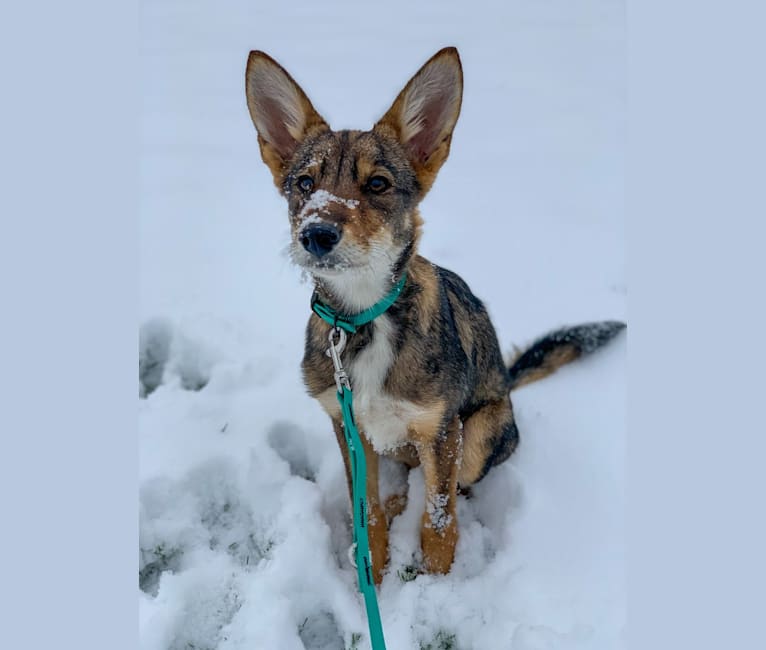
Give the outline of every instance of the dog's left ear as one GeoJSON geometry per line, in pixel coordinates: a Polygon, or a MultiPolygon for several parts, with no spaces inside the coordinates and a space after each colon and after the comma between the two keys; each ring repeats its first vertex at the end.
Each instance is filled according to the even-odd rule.
{"type": "Polygon", "coordinates": [[[456,48],[448,47],[437,52],[413,77],[401,92],[389,110],[375,126],[374,130],[392,133],[404,147],[415,170],[424,193],[428,191],[438,171],[448,156],[452,134],[460,112],[463,83],[461,62],[456,48]]]}

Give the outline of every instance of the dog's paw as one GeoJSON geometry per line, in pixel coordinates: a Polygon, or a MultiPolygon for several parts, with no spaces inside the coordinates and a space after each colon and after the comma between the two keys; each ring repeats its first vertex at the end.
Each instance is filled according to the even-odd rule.
{"type": "Polygon", "coordinates": [[[453,517],[437,527],[433,525],[432,516],[428,513],[424,513],[423,524],[421,531],[421,545],[423,557],[423,569],[429,574],[448,574],[454,560],[458,534],[457,520],[453,517]]]}

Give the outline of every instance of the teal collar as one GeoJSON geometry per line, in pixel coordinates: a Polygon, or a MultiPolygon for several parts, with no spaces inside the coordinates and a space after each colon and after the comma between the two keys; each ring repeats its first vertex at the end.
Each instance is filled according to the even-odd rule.
{"type": "Polygon", "coordinates": [[[339,327],[350,333],[356,332],[358,327],[372,321],[386,311],[398,298],[406,282],[406,271],[388,294],[378,302],[367,309],[355,315],[339,314],[336,310],[321,302],[316,292],[312,295],[311,307],[315,314],[334,327],[339,327]]]}

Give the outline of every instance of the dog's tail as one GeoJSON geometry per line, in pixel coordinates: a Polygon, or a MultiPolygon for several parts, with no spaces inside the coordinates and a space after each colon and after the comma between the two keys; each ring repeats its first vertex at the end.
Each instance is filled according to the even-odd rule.
{"type": "Polygon", "coordinates": [[[538,339],[524,351],[518,351],[515,357],[510,363],[509,372],[511,380],[511,390],[543,378],[553,373],[560,367],[603,346],[626,328],[626,324],[618,321],[603,321],[562,328],[551,332],[538,339]]]}

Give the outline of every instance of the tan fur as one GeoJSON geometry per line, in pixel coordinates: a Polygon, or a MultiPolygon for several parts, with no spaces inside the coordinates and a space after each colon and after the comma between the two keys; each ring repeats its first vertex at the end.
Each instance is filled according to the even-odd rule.
{"type": "Polygon", "coordinates": [[[540,380],[550,375],[562,366],[575,360],[580,356],[579,350],[573,345],[559,347],[547,355],[543,364],[538,368],[528,372],[515,384],[514,389],[540,380]]]}
{"type": "Polygon", "coordinates": [[[417,450],[413,444],[405,444],[385,454],[385,456],[405,465],[410,469],[420,466],[420,459],[418,455],[417,450]]]}
{"type": "Polygon", "coordinates": [[[444,430],[444,418],[446,410],[446,406],[443,400],[434,397],[432,402],[425,408],[422,416],[410,423],[408,428],[411,436],[410,441],[418,451],[424,446],[433,444],[436,437],[440,435],[444,430]]]}
{"type": "Polygon", "coordinates": [[[459,535],[457,519],[454,513],[454,505],[451,509],[453,513],[449,523],[444,529],[436,529],[430,526],[428,512],[424,513],[421,531],[421,545],[424,567],[428,573],[443,574],[448,573],[454,560],[455,551],[459,535]]]}
{"type": "Polygon", "coordinates": [[[425,477],[426,509],[422,516],[421,535],[421,544],[424,568],[431,573],[447,573],[453,561],[458,535],[456,510],[457,496],[458,471],[461,465],[462,437],[460,433],[461,423],[456,417],[445,428],[440,424],[434,427],[432,422],[413,432],[416,438],[421,441],[418,447],[425,477]]]}
{"type": "Polygon", "coordinates": [[[472,325],[462,305],[456,299],[450,299],[451,306],[455,315],[455,320],[458,331],[460,335],[460,340],[461,346],[466,354],[469,354],[475,342],[473,332],[472,325]]]}
{"type": "MultiPolygon", "coordinates": [[[[438,285],[438,281],[432,265],[427,264],[413,263],[409,271],[413,278],[421,287],[421,292],[420,299],[417,304],[418,314],[418,321],[422,323],[427,323],[430,318],[437,312],[439,306],[438,285]]],[[[418,228],[418,235],[419,235],[421,219],[419,213],[415,213],[419,223],[418,228]]]]}
{"type": "Polygon", "coordinates": [[[508,422],[513,422],[513,414],[510,401],[502,399],[489,403],[463,422],[463,456],[458,478],[460,485],[469,486],[478,481],[484,470],[487,457],[491,450],[493,442],[491,434],[497,431],[499,425],[508,422]]]}

